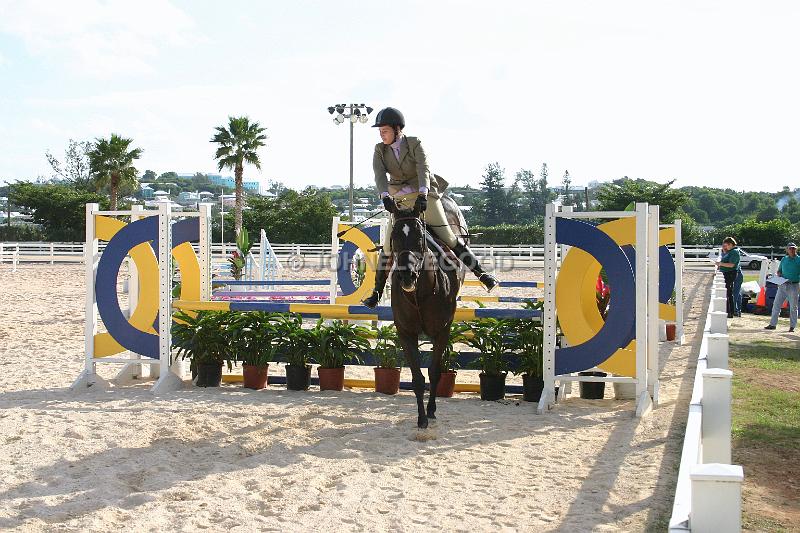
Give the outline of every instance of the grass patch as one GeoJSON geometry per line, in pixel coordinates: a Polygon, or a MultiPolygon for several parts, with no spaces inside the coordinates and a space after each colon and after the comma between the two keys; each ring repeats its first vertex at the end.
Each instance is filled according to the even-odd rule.
{"type": "MultiPolygon", "coordinates": [[[[756,441],[767,442],[775,446],[796,450],[800,450],[800,396],[795,392],[770,388],[764,385],[764,380],[750,381],[747,375],[741,376],[734,372],[733,389],[733,422],[732,433],[734,438],[752,442],[756,441]]],[[[773,376],[775,380],[793,378],[782,373],[777,373],[773,376]]]]}
{"type": "Polygon", "coordinates": [[[746,483],[743,487],[743,529],[749,531],[791,531],[800,518],[800,504],[797,497],[798,471],[796,464],[800,464],[800,352],[795,341],[776,342],[774,337],[768,340],[750,336],[744,345],[741,338],[730,344],[729,361],[733,373],[732,392],[732,439],[734,463],[743,465],[746,483]]]}
{"type": "Polygon", "coordinates": [[[772,342],[760,340],[754,340],[744,344],[730,342],[729,349],[730,365],[734,371],[741,368],[749,368],[774,371],[790,372],[800,374],[800,349],[792,348],[772,342]]]}
{"type": "Polygon", "coordinates": [[[759,277],[759,274],[751,274],[747,273],[749,274],[743,274],[743,283],[745,283],[751,281],[758,281],[759,277]]]}

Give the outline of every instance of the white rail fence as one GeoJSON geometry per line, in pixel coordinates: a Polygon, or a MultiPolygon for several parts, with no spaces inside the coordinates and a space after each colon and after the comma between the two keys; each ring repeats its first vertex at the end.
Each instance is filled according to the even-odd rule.
{"type": "MultiPolygon", "coordinates": [[[[84,256],[84,243],[18,242],[0,243],[0,263],[50,263],[82,263],[84,256]]],[[[501,271],[513,268],[544,268],[544,245],[473,245],[473,249],[487,267],[492,267],[501,271]]],[[[285,267],[303,267],[323,269],[331,265],[330,244],[272,244],[271,249],[280,264],[285,267]]],[[[688,269],[708,269],[713,267],[711,260],[707,257],[712,248],[694,248],[684,246],[684,262],[688,269]]],[[[236,247],[235,243],[218,243],[212,245],[212,256],[215,268],[223,268],[228,256],[236,247]]],[[[256,243],[251,252],[256,257],[260,257],[260,243],[256,243]]],[[[100,243],[100,251],[104,248],[105,243],[100,243]]]]}
{"type": "Polygon", "coordinates": [[[725,286],[720,273],[715,276],[698,359],[684,440],[672,514],[669,524],[670,533],[687,532],[737,532],[741,530],[741,486],[744,478],[742,466],[731,464],[731,390],[732,372],[728,369],[729,337],[727,333],[727,320],[725,286]]]}

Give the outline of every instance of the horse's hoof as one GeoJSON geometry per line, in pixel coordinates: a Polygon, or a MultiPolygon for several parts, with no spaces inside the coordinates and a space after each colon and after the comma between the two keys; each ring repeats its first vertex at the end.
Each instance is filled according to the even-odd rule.
{"type": "Polygon", "coordinates": [[[419,417],[418,420],[418,424],[417,424],[419,429],[427,429],[429,424],[428,419],[428,417],[419,417]]]}

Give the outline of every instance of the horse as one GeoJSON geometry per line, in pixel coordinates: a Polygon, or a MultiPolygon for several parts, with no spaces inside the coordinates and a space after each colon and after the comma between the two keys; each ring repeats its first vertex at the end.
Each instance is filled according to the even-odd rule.
{"type": "MultiPolygon", "coordinates": [[[[412,372],[412,382],[418,408],[417,426],[421,429],[427,428],[430,420],[436,420],[436,392],[441,373],[441,358],[449,339],[450,331],[456,309],[457,297],[464,278],[464,271],[454,257],[448,259],[442,245],[435,243],[429,238],[423,215],[416,204],[413,210],[400,210],[396,204],[389,210],[394,216],[394,224],[390,238],[394,268],[391,275],[391,305],[399,343],[403,349],[406,361],[412,372]],[[422,332],[431,339],[433,347],[429,369],[430,389],[427,410],[424,405],[425,378],[421,371],[418,343],[422,332]],[[433,243],[440,253],[435,254],[428,244],[433,243]]],[[[457,227],[456,235],[468,233],[463,217],[456,206],[453,214],[453,202],[444,202],[450,224],[457,227]]]]}

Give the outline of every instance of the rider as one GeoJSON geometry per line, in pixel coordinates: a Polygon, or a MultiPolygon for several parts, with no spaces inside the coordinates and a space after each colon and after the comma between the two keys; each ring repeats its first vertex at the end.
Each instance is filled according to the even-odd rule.
{"type": "MultiPolygon", "coordinates": [[[[373,164],[377,189],[388,211],[394,198],[401,210],[418,206],[425,214],[426,221],[437,235],[479,279],[489,293],[498,285],[499,281],[491,274],[484,272],[478,260],[470,249],[454,235],[447,220],[440,198],[448,184],[443,178],[430,172],[424,150],[418,138],[406,136],[401,132],[405,126],[403,114],[395,108],[387,107],[377,113],[374,127],[378,127],[382,142],[377,144],[374,151],[373,164]]],[[[390,238],[393,220],[390,216],[377,266],[374,292],[362,303],[373,309],[380,300],[388,275],[388,261],[391,253],[390,238]]]]}

